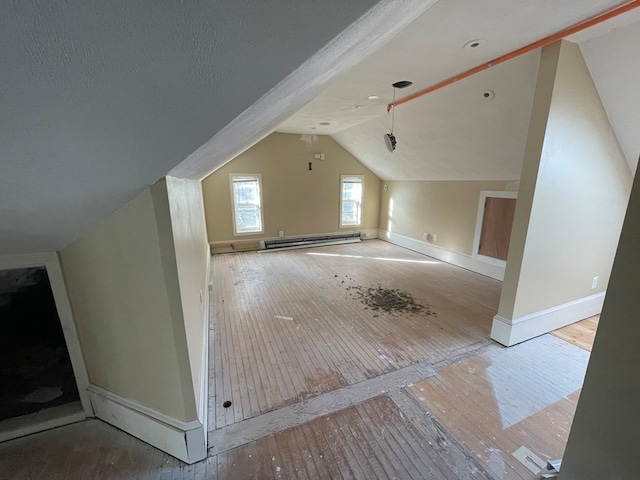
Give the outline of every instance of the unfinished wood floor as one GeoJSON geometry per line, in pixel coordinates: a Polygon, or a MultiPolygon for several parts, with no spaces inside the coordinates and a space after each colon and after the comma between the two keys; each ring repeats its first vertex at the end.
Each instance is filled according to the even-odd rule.
{"type": "Polygon", "coordinates": [[[89,479],[203,480],[280,479],[357,479],[366,480],[401,479],[474,480],[491,479],[480,464],[428,418],[412,422],[388,396],[379,396],[368,401],[210,457],[194,465],[186,465],[126,434],[95,419],[0,444],[0,477],[4,479],[48,479],[52,480],[89,479]]]}
{"type": "Polygon", "coordinates": [[[493,349],[441,369],[438,374],[411,387],[410,392],[442,425],[454,437],[479,458],[496,479],[532,479],[537,477],[511,454],[521,447],[526,447],[544,461],[562,458],[589,358],[589,352],[548,334],[506,349],[493,349]]]}
{"type": "Polygon", "coordinates": [[[381,241],[368,241],[356,244],[258,254],[254,252],[217,255],[212,257],[212,276],[215,280],[212,293],[213,317],[211,336],[210,390],[214,396],[209,429],[220,428],[320,394],[364,381],[425,360],[435,364],[489,344],[490,324],[498,306],[501,283],[381,241]],[[373,287],[378,286],[409,292],[420,303],[430,306],[436,315],[413,314],[389,315],[366,308],[349,287],[373,287]],[[223,408],[224,401],[232,401],[231,408],[223,408]]]}
{"type": "Polygon", "coordinates": [[[568,342],[590,352],[594,342],[595,336],[599,322],[600,314],[551,332],[551,334],[568,342]]]}
{"type": "Polygon", "coordinates": [[[588,352],[551,335],[546,335],[509,349],[493,346],[477,354],[442,367],[427,380],[405,389],[397,388],[334,412],[233,447],[194,465],[186,465],[101,421],[91,420],[0,444],[0,479],[115,479],[176,480],[299,479],[464,479],[535,479],[535,475],[509,455],[523,444],[544,460],[561,457],[577,399],[588,352]]]}
{"type": "MultiPolygon", "coordinates": [[[[189,466],[100,421],[91,420],[0,444],[0,479],[145,479],[149,480],[206,479],[439,479],[533,479],[537,477],[510,455],[524,445],[544,460],[561,457],[581,387],[595,327],[592,319],[507,349],[487,340],[491,318],[497,306],[499,283],[381,242],[367,242],[363,244],[260,255],[244,254],[215,259],[214,284],[224,284],[212,298],[213,315],[229,314],[227,322],[212,329],[212,366],[230,378],[214,384],[243,407],[262,398],[269,412],[243,420],[244,410],[231,423],[211,432],[208,459],[189,466]],[[385,316],[368,310],[348,295],[348,281],[366,286],[378,284],[411,292],[417,300],[431,305],[439,317],[385,316]],[[318,382],[318,367],[341,381],[318,382]],[[271,405],[264,398],[282,391],[296,394],[271,397],[271,405]],[[583,349],[571,344],[579,331],[583,349]],[[241,386],[239,380],[251,374],[251,382],[241,386]],[[234,365],[217,364],[224,358],[234,365]],[[229,277],[219,283],[218,275],[229,277]]],[[[212,412],[219,399],[211,398],[212,412]]]]}

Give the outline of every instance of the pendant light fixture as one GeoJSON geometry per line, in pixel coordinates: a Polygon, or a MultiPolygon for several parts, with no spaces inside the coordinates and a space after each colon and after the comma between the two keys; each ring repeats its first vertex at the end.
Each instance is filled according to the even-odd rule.
{"type": "Polygon", "coordinates": [[[402,89],[412,85],[412,81],[402,80],[404,81],[399,81],[392,84],[393,90],[393,101],[391,104],[391,126],[390,133],[386,133],[384,137],[386,147],[391,153],[396,149],[397,141],[394,132],[395,110],[395,101],[396,89],[402,89]]]}

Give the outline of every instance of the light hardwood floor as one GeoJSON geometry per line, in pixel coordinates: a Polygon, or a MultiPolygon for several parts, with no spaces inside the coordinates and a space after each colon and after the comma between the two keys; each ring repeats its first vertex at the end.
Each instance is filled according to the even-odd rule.
{"type": "Polygon", "coordinates": [[[214,256],[212,261],[214,321],[210,342],[212,346],[210,391],[214,394],[214,408],[210,415],[210,431],[302,400],[366,380],[423,361],[435,364],[490,344],[489,331],[499,300],[500,282],[380,241],[370,241],[366,243],[259,254],[254,252],[214,256]],[[358,299],[354,287],[373,287],[378,286],[409,292],[419,303],[430,306],[435,315],[389,315],[366,308],[358,299]],[[224,401],[232,401],[231,408],[223,408],[224,401]]]}
{"type": "Polygon", "coordinates": [[[208,459],[190,467],[96,419],[0,444],[0,478],[35,479],[270,479],[364,479],[532,479],[537,477],[510,455],[524,445],[544,460],[561,457],[579,393],[589,352],[585,349],[596,330],[593,320],[506,349],[489,340],[489,328],[498,303],[501,283],[380,241],[369,241],[357,244],[264,254],[244,253],[212,257],[211,401],[210,448],[208,459]],[[386,315],[366,309],[347,287],[377,285],[409,291],[418,301],[430,305],[438,316],[386,315]],[[580,331],[584,349],[566,341],[580,331]],[[226,398],[234,401],[228,410],[220,405],[226,398]]]}
{"type": "Polygon", "coordinates": [[[410,392],[442,425],[455,438],[481,460],[497,479],[531,479],[536,477],[511,454],[521,447],[525,446],[545,462],[562,457],[590,353],[551,335],[545,335],[507,349],[492,350],[443,368],[436,375],[411,387],[410,392]]]}
{"type": "Polygon", "coordinates": [[[567,326],[552,332],[553,335],[590,352],[592,348],[600,317],[599,315],[594,316],[567,326]]]}

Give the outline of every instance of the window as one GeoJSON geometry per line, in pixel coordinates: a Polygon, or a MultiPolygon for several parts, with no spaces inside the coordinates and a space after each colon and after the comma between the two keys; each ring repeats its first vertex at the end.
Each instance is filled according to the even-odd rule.
{"type": "Polygon", "coordinates": [[[240,175],[232,174],[230,176],[233,207],[234,223],[234,234],[237,235],[253,233],[263,233],[261,181],[261,175],[257,174],[250,174],[240,175]]]}
{"type": "Polygon", "coordinates": [[[364,177],[361,175],[343,175],[341,178],[341,196],[340,227],[360,226],[362,217],[362,207],[363,185],[364,177]]]}

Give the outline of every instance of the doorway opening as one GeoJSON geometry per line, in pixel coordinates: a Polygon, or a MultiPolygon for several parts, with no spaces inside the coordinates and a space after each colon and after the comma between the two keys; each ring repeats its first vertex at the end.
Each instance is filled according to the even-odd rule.
{"type": "Polygon", "coordinates": [[[0,432],[12,429],[16,426],[53,417],[75,415],[85,418],[70,356],[46,268],[35,267],[0,271],[0,432]]]}
{"type": "Polygon", "coordinates": [[[473,251],[473,256],[483,261],[505,267],[506,263],[517,197],[517,192],[505,191],[481,191],[477,217],[473,251]]]}

